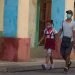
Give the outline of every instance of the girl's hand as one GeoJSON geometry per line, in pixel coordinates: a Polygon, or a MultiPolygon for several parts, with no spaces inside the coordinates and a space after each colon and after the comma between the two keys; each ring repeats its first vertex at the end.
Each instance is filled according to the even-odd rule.
{"type": "Polygon", "coordinates": [[[44,40],[45,36],[43,36],[39,42],[38,45],[44,40]]]}

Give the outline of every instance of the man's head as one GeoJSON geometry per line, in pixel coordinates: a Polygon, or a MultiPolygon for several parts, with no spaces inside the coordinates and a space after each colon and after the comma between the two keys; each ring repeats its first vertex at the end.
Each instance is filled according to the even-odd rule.
{"type": "Polygon", "coordinates": [[[68,10],[67,12],[66,10],[67,15],[67,19],[72,19],[73,14],[72,10],[68,10]]]}

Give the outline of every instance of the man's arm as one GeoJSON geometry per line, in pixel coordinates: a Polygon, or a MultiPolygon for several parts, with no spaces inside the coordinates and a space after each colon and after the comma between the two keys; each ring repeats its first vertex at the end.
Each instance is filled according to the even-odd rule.
{"type": "Polygon", "coordinates": [[[58,42],[59,38],[58,33],[56,33],[55,36],[55,41],[58,42]]]}
{"type": "Polygon", "coordinates": [[[59,38],[61,35],[63,30],[61,28],[58,33],[59,38]]]}
{"type": "Polygon", "coordinates": [[[62,24],[60,29],[58,33],[59,38],[60,37],[63,31],[63,22],[65,21],[62,21],[62,24]]]}

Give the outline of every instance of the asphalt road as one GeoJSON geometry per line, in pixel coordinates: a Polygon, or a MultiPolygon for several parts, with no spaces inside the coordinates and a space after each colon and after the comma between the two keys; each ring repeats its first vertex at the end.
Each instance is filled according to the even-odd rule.
{"type": "Polygon", "coordinates": [[[15,72],[0,72],[0,75],[75,75],[75,68],[70,68],[70,70],[66,73],[62,70],[64,69],[59,69],[47,70],[40,70],[28,71],[15,72]]]}

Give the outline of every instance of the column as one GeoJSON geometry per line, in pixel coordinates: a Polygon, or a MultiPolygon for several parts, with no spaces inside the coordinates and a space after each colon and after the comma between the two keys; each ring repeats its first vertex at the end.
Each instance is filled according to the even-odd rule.
{"type": "Polygon", "coordinates": [[[19,0],[18,9],[18,30],[17,35],[19,39],[19,43],[18,54],[18,60],[21,61],[28,61],[30,58],[30,40],[28,32],[29,20],[29,1],[31,0],[19,0]]]}

